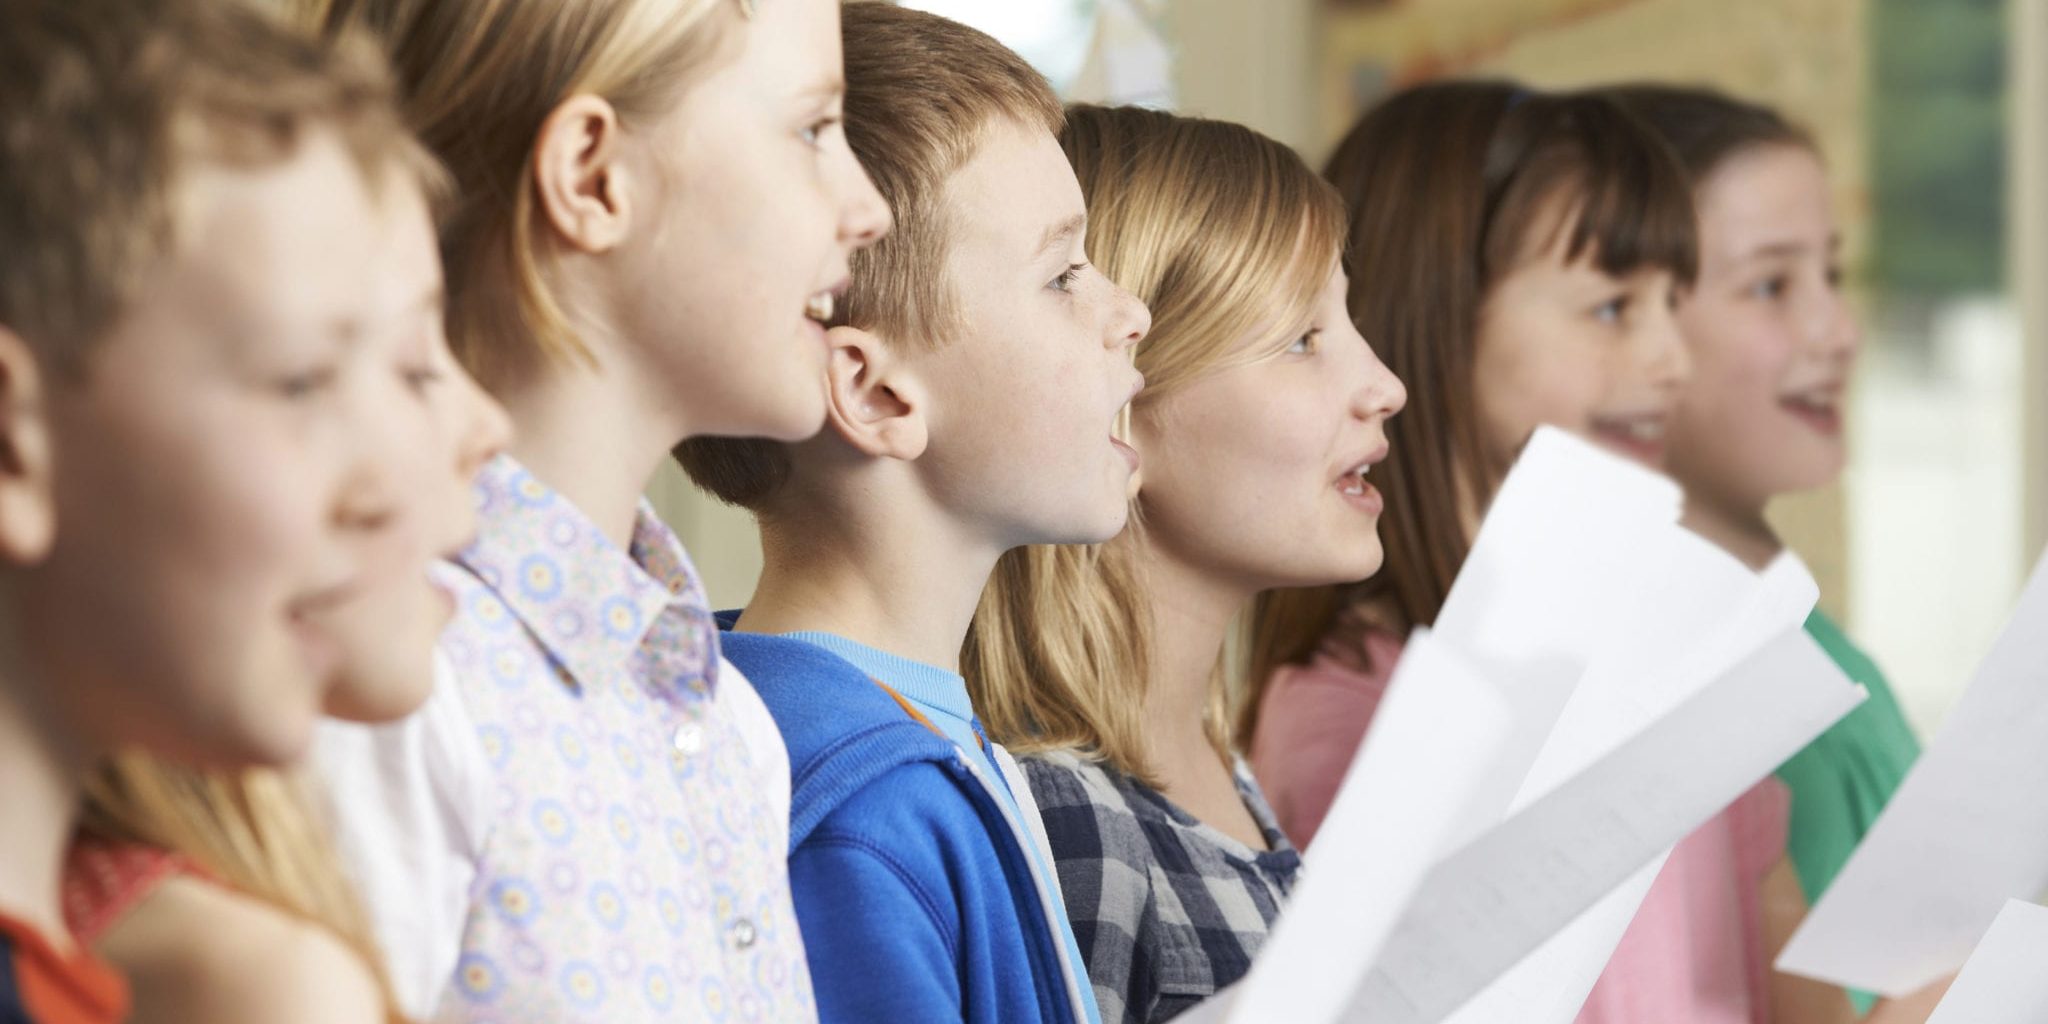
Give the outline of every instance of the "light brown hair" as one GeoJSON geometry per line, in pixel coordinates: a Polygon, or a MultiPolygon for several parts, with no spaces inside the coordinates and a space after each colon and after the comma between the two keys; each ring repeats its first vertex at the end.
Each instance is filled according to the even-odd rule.
{"type": "MultiPolygon", "coordinates": [[[[1344,212],[1336,193],[1285,146],[1240,125],[1132,107],[1074,106],[1060,139],[1087,197],[1090,257],[1105,275],[1149,305],[1153,327],[1136,348],[1135,360],[1147,383],[1130,410],[1135,419],[1154,415],[1160,403],[1193,380],[1276,353],[1303,332],[1344,246],[1344,212]],[[1271,337],[1247,347],[1243,340],[1270,326],[1271,337]]],[[[1142,493],[1125,532],[1101,545],[1040,546],[1011,551],[1002,557],[983,595],[963,651],[962,663],[976,710],[992,736],[1019,753],[1068,748],[1152,784],[1141,715],[1152,650],[1147,591],[1140,560],[1145,531],[1142,493]]],[[[1210,733],[1219,750],[1226,749],[1231,666],[1218,665],[1212,678],[1210,733]]]]}
{"type": "Polygon", "coordinates": [[[231,0],[11,0],[0,12],[0,322],[61,368],[80,369],[82,352],[122,316],[140,280],[174,248],[174,201],[181,174],[198,161],[250,168],[287,160],[309,130],[335,129],[374,189],[395,163],[431,179],[430,163],[395,118],[390,77],[369,42],[351,35],[324,46],[264,10],[231,0]]]}
{"type": "MultiPolygon", "coordinates": [[[[1005,122],[1057,133],[1063,120],[1059,102],[1046,80],[1021,57],[982,32],[930,13],[864,0],[841,9],[846,82],[845,129],[849,145],[893,214],[895,228],[878,242],[851,255],[851,285],[832,322],[871,331],[889,343],[910,346],[936,346],[956,327],[958,314],[945,269],[952,226],[947,218],[946,181],[977,152],[990,126],[1005,122]]],[[[761,513],[790,474],[790,458],[785,444],[757,439],[697,438],[678,444],[674,455],[696,484],[724,501],[761,513]]]]}
{"type": "Polygon", "coordinates": [[[305,16],[323,21],[330,29],[363,26],[385,42],[405,90],[405,119],[453,175],[456,195],[442,233],[443,258],[449,283],[448,336],[459,359],[487,386],[500,379],[505,368],[542,360],[587,360],[590,351],[575,334],[544,274],[532,155],[545,119],[565,100],[580,93],[601,96],[629,126],[669,110],[688,86],[717,65],[735,22],[752,7],[744,0],[299,0],[305,16]]]}
{"type": "Polygon", "coordinates": [[[1365,668],[1362,631],[1368,623],[1404,636],[1414,626],[1432,624],[1468,551],[1467,509],[1485,509],[1506,466],[1482,441],[1474,382],[1479,317],[1491,289],[1546,240],[1563,234],[1568,261],[1590,256],[1598,270],[1619,278],[1644,267],[1667,270],[1686,286],[1696,273],[1697,241],[1690,185],[1669,148],[1633,115],[1599,93],[1544,94],[1506,82],[1454,81],[1421,85],[1397,94],[1366,114],[1339,145],[1324,172],[1347,201],[1353,274],[1346,303],[1357,327],[1409,391],[1407,407],[1387,428],[1392,452],[1372,477],[1387,502],[1379,527],[1387,558],[1380,573],[1357,585],[1275,591],[1261,597],[1254,615],[1250,694],[1239,722],[1238,739],[1248,743],[1256,723],[1259,690],[1279,665],[1303,660],[1327,642],[1365,668]]]}

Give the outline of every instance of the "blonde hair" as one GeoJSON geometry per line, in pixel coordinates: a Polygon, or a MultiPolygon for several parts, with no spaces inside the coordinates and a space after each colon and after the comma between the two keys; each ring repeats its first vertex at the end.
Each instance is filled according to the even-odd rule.
{"type": "Polygon", "coordinates": [[[407,121],[454,176],[456,196],[441,236],[449,283],[448,335],[458,356],[486,384],[508,366],[540,360],[590,360],[590,349],[576,336],[542,269],[532,158],[535,141],[546,119],[565,99],[582,94],[601,96],[629,125],[671,109],[681,92],[714,66],[732,24],[752,10],[751,0],[294,0],[303,15],[335,29],[361,24],[385,41],[404,88],[407,121]]]}
{"type": "MultiPolygon", "coordinates": [[[[1243,126],[1138,108],[1071,106],[1061,141],[1087,198],[1090,257],[1107,276],[1145,301],[1152,311],[1152,330],[1137,346],[1135,359],[1147,382],[1131,413],[1144,419],[1179,388],[1203,376],[1275,353],[1306,324],[1342,250],[1346,221],[1336,193],[1286,147],[1243,126]],[[1272,345],[1243,346],[1244,337],[1273,327],[1272,345]]],[[[1101,545],[1032,547],[1005,554],[985,591],[963,650],[963,667],[977,711],[992,736],[1020,753],[1069,748],[1154,785],[1143,739],[1142,700],[1151,658],[1146,583],[1138,555],[1145,541],[1142,493],[1125,533],[1101,545]]],[[[1239,644],[1231,643],[1213,674],[1210,737],[1221,752],[1227,749],[1230,682],[1239,644]]]]}
{"type": "MultiPolygon", "coordinates": [[[[1003,122],[1057,134],[1064,118],[1060,103],[1045,78],[1020,56],[983,32],[929,13],[878,2],[854,2],[841,10],[846,78],[845,129],[849,145],[892,212],[894,228],[877,243],[851,255],[851,283],[834,323],[870,330],[889,342],[911,347],[934,347],[957,325],[958,311],[945,266],[952,227],[946,218],[945,183],[975,153],[991,127],[1003,122]]],[[[762,513],[788,476],[792,465],[786,444],[758,439],[700,438],[682,442],[673,454],[695,483],[725,502],[762,513]]]]}
{"type": "Polygon", "coordinates": [[[398,1010],[363,907],[330,844],[328,831],[312,809],[316,805],[295,777],[275,770],[209,771],[176,765],[147,754],[131,752],[110,757],[88,779],[80,828],[93,836],[173,851],[207,873],[214,882],[330,934],[352,952],[377,981],[390,1023],[406,1020],[398,1010]]]}

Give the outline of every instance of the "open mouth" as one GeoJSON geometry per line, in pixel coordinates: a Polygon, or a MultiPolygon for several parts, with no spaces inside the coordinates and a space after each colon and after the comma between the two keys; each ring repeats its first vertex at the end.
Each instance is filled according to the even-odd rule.
{"type": "Polygon", "coordinates": [[[811,295],[806,301],[804,313],[806,318],[822,325],[828,325],[842,305],[844,296],[850,284],[850,278],[842,278],[840,281],[811,295]]]}
{"type": "Polygon", "coordinates": [[[1384,498],[1368,479],[1373,466],[1386,457],[1387,449],[1383,445],[1378,451],[1354,464],[1338,477],[1335,483],[1336,489],[1346,500],[1365,511],[1376,515],[1384,509],[1384,498]]]}
{"type": "Polygon", "coordinates": [[[1826,387],[1780,397],[1780,406],[1814,430],[1827,436],[1837,436],[1841,433],[1840,389],[1836,387],[1826,387]]]}
{"type": "Polygon", "coordinates": [[[1592,422],[1593,432],[1598,440],[1638,460],[1653,464],[1661,462],[1665,447],[1668,422],[1663,413],[1619,416],[1596,416],[1592,422]]]}

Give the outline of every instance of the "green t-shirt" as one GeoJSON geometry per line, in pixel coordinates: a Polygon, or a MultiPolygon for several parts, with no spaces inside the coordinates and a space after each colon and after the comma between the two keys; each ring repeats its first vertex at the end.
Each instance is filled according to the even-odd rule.
{"type": "MultiPolygon", "coordinates": [[[[1829,619],[1816,609],[1804,626],[1847,676],[1868,689],[1868,699],[1780,767],[1775,773],[1792,794],[1787,851],[1809,905],[1818,900],[1873,824],[1919,754],[1919,745],[1884,677],[1873,662],[1829,619]]],[[[1867,992],[1849,991],[1858,1013],[1867,1013],[1877,997],[1867,992]]]]}

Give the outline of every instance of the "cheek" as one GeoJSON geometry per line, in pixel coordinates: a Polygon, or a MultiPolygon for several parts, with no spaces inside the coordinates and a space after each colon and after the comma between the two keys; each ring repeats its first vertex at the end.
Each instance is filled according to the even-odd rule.
{"type": "Polygon", "coordinates": [[[1760,419],[1773,410],[1789,364],[1787,356],[1791,348],[1774,340],[1775,326],[1765,322],[1747,322],[1730,315],[1708,330],[1692,329],[1686,332],[1693,368],[1680,402],[1682,420],[1712,424],[1718,429],[1746,430],[1762,426],[1760,419]]]}
{"type": "Polygon", "coordinates": [[[1539,425],[1551,425],[1571,430],[1584,430],[1600,404],[1612,370],[1592,347],[1572,338],[1527,331],[1495,343],[1481,343],[1475,368],[1476,393],[1481,419],[1487,424],[1490,440],[1505,453],[1517,449],[1539,425]]]}
{"type": "Polygon", "coordinates": [[[1222,549],[1259,549],[1306,529],[1307,505],[1321,499],[1323,466],[1331,448],[1326,426],[1302,415],[1301,408],[1246,389],[1210,388],[1206,394],[1190,393],[1175,396],[1173,403],[1141,421],[1139,450],[1146,463],[1143,497],[1148,510],[1182,524],[1187,533],[1207,537],[1222,549]]]}

